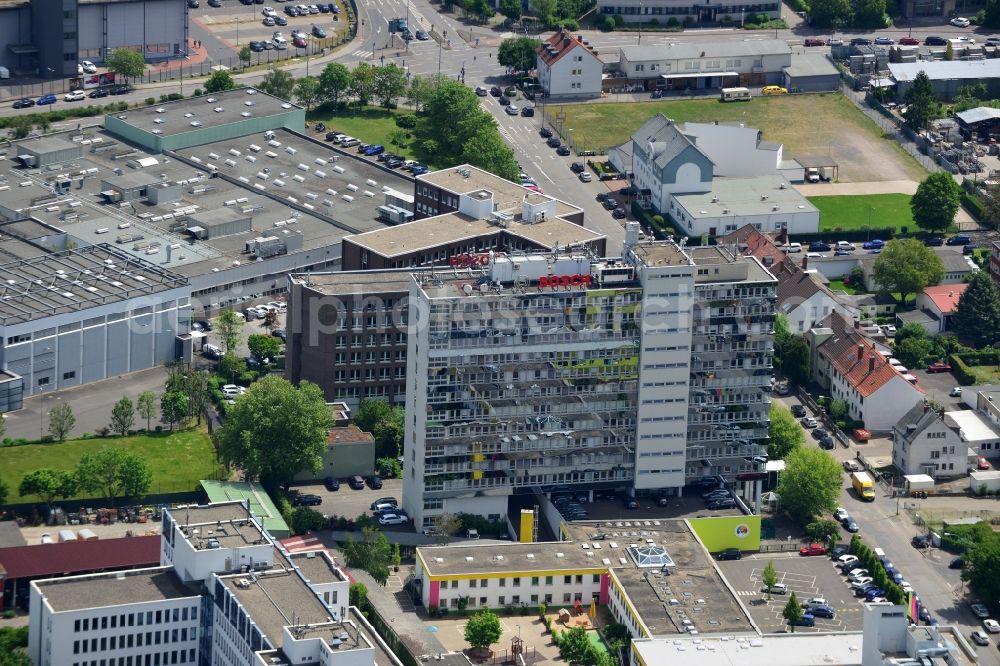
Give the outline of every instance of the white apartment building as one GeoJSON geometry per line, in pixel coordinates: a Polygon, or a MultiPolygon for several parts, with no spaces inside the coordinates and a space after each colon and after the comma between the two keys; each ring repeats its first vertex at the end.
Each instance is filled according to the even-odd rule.
{"type": "Polygon", "coordinates": [[[539,82],[547,98],[600,97],[602,90],[603,63],[599,59],[596,51],[582,37],[573,35],[569,30],[562,29],[543,41],[537,50],[536,60],[539,82]]]}
{"type": "Polygon", "coordinates": [[[893,428],[893,464],[905,474],[924,474],[937,478],[947,478],[966,474],[973,456],[994,454],[1000,444],[1000,428],[987,416],[977,410],[961,410],[953,411],[935,410],[925,403],[913,407],[893,428]]]}
{"type": "Polygon", "coordinates": [[[211,664],[215,666],[290,666],[298,664],[345,666],[402,665],[356,608],[348,606],[350,581],[324,552],[289,555],[262,527],[258,518],[241,502],[175,508],[163,511],[161,567],[124,572],[78,576],[31,582],[29,655],[36,666],[162,666],[177,664],[211,664]]]}
{"type": "Polygon", "coordinates": [[[406,451],[403,503],[418,526],[428,527],[437,514],[466,512],[498,518],[507,514],[507,496],[559,489],[625,489],[632,493],[679,493],[685,482],[708,473],[754,480],[767,429],[776,280],[755,259],[735,256],[722,247],[686,248],[670,243],[638,243],[636,224],[627,226],[625,259],[599,261],[583,255],[485,255],[481,268],[414,274],[409,296],[406,451]]]}

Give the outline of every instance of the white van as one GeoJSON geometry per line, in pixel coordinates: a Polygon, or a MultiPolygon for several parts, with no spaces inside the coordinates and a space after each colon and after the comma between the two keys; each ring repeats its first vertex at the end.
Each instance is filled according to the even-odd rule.
{"type": "Polygon", "coordinates": [[[803,250],[802,244],[797,242],[793,242],[786,245],[780,247],[780,249],[786,253],[801,253],[803,250]]]}
{"type": "Polygon", "coordinates": [[[281,36],[275,36],[272,40],[276,50],[284,50],[288,48],[288,44],[286,39],[281,36]]]}
{"type": "Polygon", "coordinates": [[[749,101],[751,98],[751,94],[749,89],[744,87],[736,87],[734,88],[723,88],[721,91],[721,101],[725,102],[734,101],[749,101]]]}

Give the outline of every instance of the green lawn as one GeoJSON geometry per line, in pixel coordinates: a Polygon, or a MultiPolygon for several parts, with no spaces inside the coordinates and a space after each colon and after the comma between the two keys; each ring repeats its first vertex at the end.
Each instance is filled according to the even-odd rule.
{"type": "Polygon", "coordinates": [[[0,448],[0,478],[10,489],[9,501],[13,503],[37,501],[36,497],[21,498],[17,490],[25,473],[40,468],[73,470],[84,453],[111,447],[122,448],[141,457],[151,469],[153,479],[149,494],[195,490],[200,479],[217,477],[221,470],[215,461],[214,448],[207,434],[201,430],[191,429],[172,433],[143,434],[122,438],[115,437],[69,440],[63,443],[35,444],[0,448]]]}
{"type": "Polygon", "coordinates": [[[913,220],[909,204],[912,195],[904,194],[876,194],[866,195],[818,196],[809,197],[809,201],[820,210],[820,231],[855,230],[866,226],[875,227],[895,226],[899,233],[904,225],[911,232],[917,230],[913,220]]]}
{"type": "MultiPolygon", "coordinates": [[[[412,110],[406,109],[389,110],[373,107],[365,107],[359,110],[353,106],[343,110],[332,112],[325,109],[315,110],[307,115],[310,126],[322,121],[327,127],[327,131],[336,131],[355,137],[364,143],[384,145],[387,151],[402,155],[409,159],[415,159],[432,169],[442,168],[437,163],[410,144],[406,144],[402,147],[390,144],[391,135],[402,129],[395,124],[396,115],[413,115],[412,110]]],[[[414,130],[401,130],[411,134],[414,130]]]]}
{"type": "Polygon", "coordinates": [[[546,120],[581,149],[605,150],[624,142],[653,115],[661,113],[677,122],[740,122],[763,131],[763,140],[784,143],[784,159],[807,156],[832,157],[840,166],[840,179],[854,182],[903,179],[922,180],[927,172],[845,97],[838,93],[757,97],[749,102],[723,103],[717,99],[672,100],[623,103],[606,102],[568,105],[544,104],[546,120]]]}
{"type": "Polygon", "coordinates": [[[865,292],[854,287],[854,286],[845,284],[842,280],[831,280],[829,284],[829,288],[834,291],[841,291],[852,295],[865,292]]]}

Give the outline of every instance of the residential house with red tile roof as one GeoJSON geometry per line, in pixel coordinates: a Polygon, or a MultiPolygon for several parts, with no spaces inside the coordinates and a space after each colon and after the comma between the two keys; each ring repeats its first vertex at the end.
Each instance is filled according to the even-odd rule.
{"type": "Polygon", "coordinates": [[[944,284],[928,287],[916,297],[916,305],[918,310],[927,316],[928,322],[919,321],[931,335],[939,334],[948,330],[950,317],[956,310],[960,298],[968,286],[967,282],[962,284],[944,284]]]}
{"type": "Polygon", "coordinates": [[[886,349],[863,334],[858,322],[835,312],[805,335],[811,351],[810,364],[814,380],[830,391],[831,398],[845,400],[849,416],[864,423],[866,429],[875,432],[888,432],[915,405],[925,398],[923,389],[911,381],[892,364],[886,349]]]}
{"type": "Polygon", "coordinates": [[[603,63],[599,59],[596,51],[580,36],[573,35],[569,30],[562,29],[543,41],[536,52],[537,56],[536,61],[539,81],[547,98],[585,98],[600,97],[602,90],[603,63]]]}
{"type": "Polygon", "coordinates": [[[798,262],[781,250],[776,240],[750,225],[746,226],[720,239],[720,244],[736,244],[739,253],[756,257],[779,280],[777,310],[787,318],[790,332],[798,334],[804,333],[833,312],[839,312],[848,318],[854,318],[858,310],[833,293],[827,285],[823,276],[808,268],[808,258],[803,256],[798,262]]]}

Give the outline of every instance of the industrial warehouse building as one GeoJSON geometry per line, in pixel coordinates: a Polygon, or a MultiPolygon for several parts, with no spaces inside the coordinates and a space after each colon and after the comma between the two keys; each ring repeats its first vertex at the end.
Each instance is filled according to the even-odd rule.
{"type": "Polygon", "coordinates": [[[147,62],[180,56],[186,52],[188,25],[187,5],[184,0],[6,0],[0,4],[0,64],[13,72],[54,79],[77,76],[77,63],[86,59],[100,64],[115,48],[128,48],[143,54],[147,62]]]}

